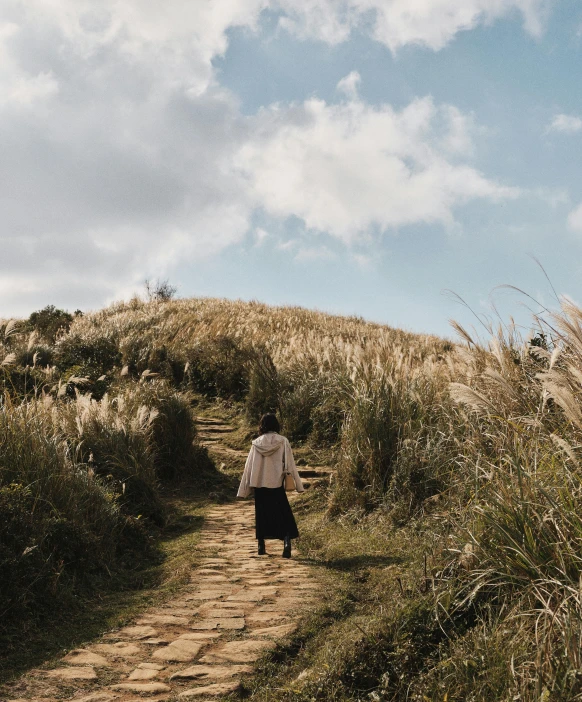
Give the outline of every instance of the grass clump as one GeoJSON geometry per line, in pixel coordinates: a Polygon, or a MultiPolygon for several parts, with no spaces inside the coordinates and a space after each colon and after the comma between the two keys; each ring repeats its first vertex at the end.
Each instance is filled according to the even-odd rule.
{"type": "Polygon", "coordinates": [[[129,542],[135,547],[138,542],[143,553],[148,549],[147,539],[138,524],[124,516],[112,490],[85,469],[56,428],[47,409],[37,404],[28,403],[15,407],[4,405],[0,410],[0,442],[2,446],[0,461],[0,513],[2,521],[0,557],[0,586],[1,634],[39,614],[59,599],[59,595],[73,591],[77,586],[86,587],[95,574],[107,571],[123,553],[129,542]]]}

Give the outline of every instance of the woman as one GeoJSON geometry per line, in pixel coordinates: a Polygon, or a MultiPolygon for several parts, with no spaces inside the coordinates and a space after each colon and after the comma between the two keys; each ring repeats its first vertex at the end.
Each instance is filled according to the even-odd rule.
{"type": "Polygon", "coordinates": [[[305,492],[298,473],[289,441],[278,433],[281,429],[275,414],[265,414],[260,421],[258,438],[253,441],[247,460],[237,495],[239,497],[247,497],[254,488],[256,531],[258,542],[258,555],[266,555],[265,539],[280,539],[284,541],[283,557],[291,558],[291,539],[299,537],[295,520],[285,492],[285,477],[288,473],[294,481],[297,492],[305,492]]]}

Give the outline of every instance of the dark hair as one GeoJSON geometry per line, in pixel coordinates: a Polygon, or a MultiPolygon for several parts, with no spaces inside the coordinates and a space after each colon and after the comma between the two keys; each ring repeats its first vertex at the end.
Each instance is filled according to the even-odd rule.
{"type": "Polygon", "coordinates": [[[276,414],[269,413],[262,416],[259,426],[259,435],[262,435],[268,432],[280,432],[280,425],[275,415],[276,414]]]}

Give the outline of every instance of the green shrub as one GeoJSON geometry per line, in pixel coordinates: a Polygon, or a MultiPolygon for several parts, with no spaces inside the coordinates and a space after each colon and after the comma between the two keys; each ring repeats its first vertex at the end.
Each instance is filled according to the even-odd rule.
{"type": "Polygon", "coordinates": [[[63,310],[57,308],[53,305],[49,305],[43,309],[32,313],[28,319],[26,325],[27,329],[35,332],[50,345],[53,345],[60,334],[68,331],[73,320],[73,316],[69,313],[63,310]]]}
{"type": "Polygon", "coordinates": [[[80,376],[95,380],[111,371],[120,364],[121,354],[115,341],[106,337],[95,336],[91,339],[83,338],[72,333],[58,341],[55,348],[55,362],[59,370],[64,373],[73,368],[80,376]]]}
{"type": "Polygon", "coordinates": [[[53,384],[50,378],[45,372],[38,368],[26,367],[15,365],[10,365],[6,366],[0,366],[0,387],[3,392],[12,398],[13,401],[17,402],[24,399],[31,399],[50,389],[53,384]]]}
{"type": "Polygon", "coordinates": [[[243,399],[249,388],[249,362],[252,358],[252,350],[243,346],[230,336],[220,336],[213,339],[207,339],[188,349],[186,353],[187,359],[187,364],[185,372],[185,380],[190,387],[196,391],[207,395],[238,400],[243,399]]]}
{"type": "Polygon", "coordinates": [[[24,348],[20,349],[15,352],[16,357],[15,364],[19,366],[26,367],[45,368],[53,364],[54,356],[54,351],[51,346],[38,344],[34,344],[24,348]]]}
{"type": "Polygon", "coordinates": [[[121,343],[120,348],[122,356],[121,363],[127,367],[129,376],[139,376],[147,370],[169,380],[179,386],[184,380],[184,370],[185,362],[182,357],[176,357],[173,350],[165,344],[152,344],[144,343],[142,338],[132,336],[121,343]]]}

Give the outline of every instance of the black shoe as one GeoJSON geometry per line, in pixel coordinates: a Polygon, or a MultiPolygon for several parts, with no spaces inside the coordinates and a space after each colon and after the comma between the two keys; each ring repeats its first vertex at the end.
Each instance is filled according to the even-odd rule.
{"type": "Polygon", "coordinates": [[[284,542],[284,548],[283,550],[282,557],[286,558],[290,558],[291,556],[291,541],[290,537],[285,537],[284,542]]]}
{"type": "Polygon", "coordinates": [[[266,549],[265,542],[263,539],[259,539],[258,542],[258,555],[266,555],[266,549]]]}

